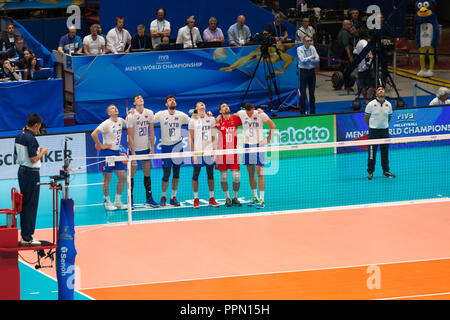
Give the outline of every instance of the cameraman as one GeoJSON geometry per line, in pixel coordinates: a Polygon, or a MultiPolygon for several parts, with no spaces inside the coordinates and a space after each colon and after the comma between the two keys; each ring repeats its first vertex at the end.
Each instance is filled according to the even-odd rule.
{"type": "Polygon", "coordinates": [[[263,33],[266,34],[270,34],[271,37],[275,38],[276,44],[281,43],[286,40],[288,36],[287,29],[285,25],[282,21],[282,17],[279,13],[274,16],[274,21],[266,25],[265,29],[263,33]]]}

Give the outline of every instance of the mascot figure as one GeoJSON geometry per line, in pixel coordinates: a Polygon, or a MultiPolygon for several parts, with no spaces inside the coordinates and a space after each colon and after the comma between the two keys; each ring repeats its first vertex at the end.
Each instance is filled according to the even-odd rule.
{"type": "Polygon", "coordinates": [[[420,66],[421,70],[417,73],[418,76],[423,77],[432,77],[435,61],[435,50],[438,45],[439,33],[439,27],[435,11],[436,4],[435,0],[418,0],[416,3],[416,13],[415,17],[416,27],[416,43],[421,54],[420,57],[420,66]],[[427,71],[425,62],[426,54],[428,54],[429,60],[429,68],[427,71]]]}

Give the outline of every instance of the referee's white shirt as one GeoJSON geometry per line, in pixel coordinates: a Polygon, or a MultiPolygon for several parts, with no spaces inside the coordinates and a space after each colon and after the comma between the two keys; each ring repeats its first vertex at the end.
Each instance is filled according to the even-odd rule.
{"type": "Polygon", "coordinates": [[[392,113],[392,107],[391,103],[386,100],[381,104],[376,98],[367,104],[365,111],[366,114],[370,114],[369,124],[369,128],[376,129],[385,129],[389,127],[389,117],[392,113]]]}

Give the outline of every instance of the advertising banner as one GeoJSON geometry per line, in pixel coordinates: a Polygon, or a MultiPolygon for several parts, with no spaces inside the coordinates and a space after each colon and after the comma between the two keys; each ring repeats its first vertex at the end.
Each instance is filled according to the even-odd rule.
{"type": "MultiPolygon", "coordinates": [[[[48,154],[41,159],[42,165],[40,171],[40,176],[45,176],[58,175],[64,163],[64,137],[69,137],[73,139],[68,142],[68,156],[74,159],[71,164],[73,169],[74,168],[78,169],[72,173],[85,173],[86,155],[85,133],[77,133],[73,134],[36,136],[37,139],[40,146],[48,148],[48,154]]],[[[14,159],[14,138],[8,138],[6,139],[0,139],[0,179],[16,179],[19,166],[14,159]]]]}
{"type": "MultiPolygon", "coordinates": [[[[335,141],[334,115],[323,115],[325,116],[302,117],[282,118],[273,120],[276,125],[276,130],[270,145],[274,146],[278,145],[282,146],[304,144],[331,142],[335,141]]],[[[334,148],[328,148],[324,149],[319,149],[288,151],[280,152],[280,158],[291,157],[295,157],[305,155],[315,155],[330,154],[334,153],[334,148]]],[[[269,129],[265,129],[267,135],[269,133],[269,129]]]]}
{"type": "MultiPolygon", "coordinates": [[[[446,134],[450,133],[450,108],[446,107],[431,107],[429,108],[406,109],[394,110],[389,126],[390,138],[442,134],[446,134]]],[[[336,127],[337,141],[347,141],[368,139],[368,127],[364,120],[364,113],[353,113],[349,114],[336,114],[336,127]]],[[[365,150],[359,147],[351,147],[347,148],[339,148],[338,153],[346,152],[363,151],[365,150]]]]}
{"type": "MultiPolygon", "coordinates": [[[[155,112],[165,109],[164,98],[170,94],[176,95],[179,103],[178,110],[188,112],[198,100],[205,101],[207,106],[218,108],[220,102],[239,103],[249,84],[262,53],[261,46],[231,47],[167,51],[156,51],[140,53],[71,57],[75,80],[77,123],[99,123],[103,120],[106,107],[111,103],[117,104],[121,116],[125,116],[125,103],[135,94],[141,94],[150,108],[155,112]]],[[[296,43],[287,43],[268,48],[268,53],[274,68],[276,82],[280,92],[296,88],[296,43]]],[[[248,101],[264,97],[267,101],[266,62],[261,61],[247,94],[248,101]]]]}

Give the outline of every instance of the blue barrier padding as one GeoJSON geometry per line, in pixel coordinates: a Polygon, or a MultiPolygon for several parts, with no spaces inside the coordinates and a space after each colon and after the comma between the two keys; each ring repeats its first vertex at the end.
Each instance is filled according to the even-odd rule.
{"type": "Polygon", "coordinates": [[[28,114],[35,113],[41,115],[47,127],[64,127],[62,84],[62,79],[53,79],[51,80],[23,81],[15,81],[0,83],[0,111],[2,115],[0,118],[0,131],[8,131],[19,130],[25,126],[28,114]]]}

